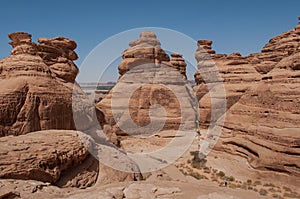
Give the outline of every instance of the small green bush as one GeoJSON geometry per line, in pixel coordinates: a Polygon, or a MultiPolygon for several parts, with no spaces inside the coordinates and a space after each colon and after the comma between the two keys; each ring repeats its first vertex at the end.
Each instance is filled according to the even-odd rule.
{"type": "Polygon", "coordinates": [[[226,174],[222,171],[219,171],[217,174],[217,176],[222,177],[226,176],[224,175],[226,174]]]}
{"type": "Polygon", "coordinates": [[[235,178],[232,176],[231,176],[227,179],[230,179],[228,180],[232,182],[235,181],[235,178]]]}

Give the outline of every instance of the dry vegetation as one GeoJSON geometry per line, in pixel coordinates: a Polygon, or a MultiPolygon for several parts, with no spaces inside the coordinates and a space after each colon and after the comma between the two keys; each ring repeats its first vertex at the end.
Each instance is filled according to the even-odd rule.
{"type": "Polygon", "coordinates": [[[207,179],[211,181],[219,184],[219,186],[224,186],[224,179],[226,178],[227,183],[227,187],[235,189],[238,188],[238,189],[251,190],[258,193],[263,196],[267,196],[278,199],[291,199],[300,198],[300,194],[288,187],[284,186],[278,186],[270,182],[264,182],[257,180],[249,179],[245,181],[237,180],[234,176],[228,175],[223,171],[215,169],[206,165],[207,161],[205,158],[200,159],[198,155],[197,151],[190,152],[191,158],[186,161],[186,164],[181,164],[177,165],[180,169],[181,172],[185,175],[189,175],[199,180],[203,179],[207,179]]]}

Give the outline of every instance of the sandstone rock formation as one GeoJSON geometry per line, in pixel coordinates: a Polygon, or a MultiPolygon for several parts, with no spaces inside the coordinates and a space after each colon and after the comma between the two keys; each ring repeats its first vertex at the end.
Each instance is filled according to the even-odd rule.
{"type": "Polygon", "coordinates": [[[217,150],[223,150],[246,158],[253,168],[278,172],[300,177],[300,149],[300,138],[299,140],[300,127],[299,123],[300,115],[299,109],[300,105],[299,101],[300,91],[300,74],[299,70],[300,62],[300,51],[298,50],[291,55],[282,59],[271,71],[262,77],[262,81],[256,84],[254,88],[244,94],[238,102],[229,109],[226,115],[226,121],[224,127],[223,137],[217,150]]]}
{"type": "Polygon", "coordinates": [[[214,43],[210,40],[199,40],[197,43],[198,47],[200,46],[204,49],[206,53],[210,54],[214,54],[216,53],[215,50],[212,50],[212,43],[214,43]]]}
{"type": "MultiPolygon", "coordinates": [[[[82,133],[77,131],[57,130],[48,130],[46,131],[42,131],[32,132],[25,135],[15,136],[8,136],[0,138],[0,152],[1,156],[0,165],[0,178],[7,179],[36,180],[53,184],[62,187],[72,187],[85,188],[93,185],[97,182],[98,186],[115,182],[131,181],[141,179],[141,176],[137,173],[127,173],[116,170],[107,166],[102,163],[99,164],[98,160],[89,153],[87,145],[82,136],[87,136],[82,133]]],[[[108,159],[113,157],[106,156],[107,160],[108,159]]],[[[127,162],[129,166],[133,163],[127,162]]]]}
{"type": "MultiPolygon", "coordinates": [[[[0,61],[0,140],[1,144],[0,151],[0,178],[28,180],[36,180],[54,184],[61,187],[75,187],[84,188],[94,185],[98,179],[99,185],[115,182],[141,179],[141,176],[136,165],[124,155],[122,160],[126,166],[131,167],[138,173],[129,173],[118,171],[98,162],[97,158],[99,154],[95,153],[93,157],[88,150],[90,145],[96,141],[83,133],[72,131],[65,131],[69,129],[85,130],[95,125],[86,114],[92,112],[93,107],[88,104],[88,110],[82,110],[82,104],[89,103],[83,92],[75,81],[78,70],[73,61],[78,58],[74,50],[77,44],[69,39],[62,37],[51,39],[39,39],[39,44],[32,43],[30,33],[13,33],[9,35],[13,49],[10,56],[0,61]],[[74,118],[81,121],[75,124],[74,118]],[[71,98],[74,91],[76,98],[71,98]],[[89,142],[82,138],[89,137],[89,142]],[[56,129],[65,129],[60,132],[56,129]]],[[[111,156],[106,154],[105,159],[110,160],[111,156]]],[[[104,147],[104,143],[98,143],[99,147],[104,147]]],[[[112,150],[121,153],[113,147],[112,150]]]]}
{"type": "Polygon", "coordinates": [[[172,67],[173,67],[178,70],[179,70],[182,75],[185,76],[186,79],[186,66],[187,66],[184,59],[183,59],[181,54],[177,54],[173,53],[174,54],[171,54],[172,59],[171,59],[170,63],[171,61],[172,67]]]}
{"type": "MultiPolygon", "coordinates": [[[[118,140],[116,136],[139,134],[143,131],[146,131],[142,128],[152,123],[159,122],[167,120],[160,130],[178,130],[181,124],[183,109],[189,110],[191,103],[191,98],[188,94],[192,90],[188,90],[187,86],[185,70],[186,64],[181,54],[172,54],[172,60],[170,61],[169,56],[160,47],[160,43],[153,32],[142,32],[139,39],[129,43],[130,48],[125,50],[122,55],[123,59],[119,66],[120,77],[116,85],[104,99],[97,104],[97,109],[105,114],[105,119],[103,126],[105,132],[115,144],[118,140]],[[153,106],[158,104],[164,106],[166,113],[166,118],[156,109],[152,110],[156,115],[150,121],[149,111],[153,106]],[[127,132],[119,126],[130,126],[129,124],[133,125],[127,128],[127,132]],[[124,114],[128,109],[130,114],[124,114]],[[116,113],[120,115],[116,118],[116,113]]],[[[195,116],[192,111],[189,116],[190,120],[190,124],[186,124],[186,128],[195,128],[195,116]]],[[[150,131],[151,131],[160,125],[154,125],[150,131]]]]}
{"type": "Polygon", "coordinates": [[[247,57],[248,58],[250,62],[255,63],[255,68],[259,73],[264,74],[265,74],[272,70],[280,60],[292,54],[296,51],[299,46],[300,38],[300,23],[298,23],[298,24],[295,28],[291,30],[274,37],[268,41],[270,42],[263,47],[261,53],[252,54],[247,57]]]}
{"type": "MultiPolygon", "coordinates": [[[[214,116],[213,120],[215,121],[222,115],[211,115],[211,96],[209,92],[208,85],[212,91],[222,84],[224,84],[226,96],[226,110],[228,109],[239,100],[242,95],[254,85],[252,84],[260,80],[260,74],[255,70],[254,65],[247,62],[247,60],[238,53],[233,53],[229,55],[222,55],[211,53],[210,49],[207,54],[206,47],[202,45],[202,39],[198,43],[198,48],[195,54],[196,59],[198,62],[198,66],[199,70],[194,74],[196,85],[194,89],[199,100],[200,122],[200,126],[208,126],[212,120],[211,120],[214,116]]],[[[213,43],[211,41],[204,40],[205,45],[213,43]]],[[[218,102],[218,99],[214,100],[218,102]]]]}
{"type": "Polygon", "coordinates": [[[134,67],[137,66],[144,64],[169,62],[170,60],[169,56],[167,55],[163,49],[161,49],[159,40],[157,39],[155,34],[154,33],[149,31],[145,31],[140,34],[140,38],[137,40],[131,41],[129,44],[130,48],[127,49],[123,52],[122,57],[123,59],[118,68],[119,69],[119,73],[121,76],[134,67]]]}
{"type": "Polygon", "coordinates": [[[31,41],[31,35],[26,33],[13,33],[9,35],[13,49],[10,56],[0,61],[0,132],[0,136],[15,135],[19,135],[34,131],[53,129],[75,129],[72,114],[72,94],[73,86],[78,86],[74,83],[78,70],[73,62],[77,57],[76,53],[73,51],[76,47],[76,43],[69,39],[61,37],[53,39],[39,39],[39,45],[31,41]]]}
{"type": "Polygon", "coordinates": [[[0,138],[0,152],[1,156],[0,163],[0,178],[11,179],[34,180],[56,184],[62,187],[65,186],[73,186],[82,188],[90,186],[96,182],[98,173],[98,161],[90,155],[88,151],[78,136],[77,131],[55,130],[49,130],[47,131],[42,131],[32,132],[26,135],[14,136],[8,136],[0,138]]]}
{"type": "MultiPolygon", "coordinates": [[[[296,28],[273,38],[266,44],[261,53],[257,53],[244,57],[238,53],[234,53],[230,55],[222,55],[210,53],[208,58],[203,55],[203,49],[199,48],[196,53],[196,58],[199,62],[199,67],[206,67],[215,62],[226,91],[227,106],[225,115],[226,119],[224,124],[217,123],[223,127],[222,135],[215,150],[220,152],[225,151],[228,153],[240,156],[247,159],[252,168],[262,171],[272,171],[300,177],[300,172],[299,145],[299,131],[300,127],[298,122],[300,118],[299,110],[299,91],[300,87],[299,80],[300,40],[299,23],[296,28]]],[[[205,82],[202,78],[208,75],[199,71],[195,75],[197,85],[195,89],[199,98],[200,119],[200,123],[202,127],[208,126],[211,121],[211,103],[210,96],[207,86],[212,82],[205,82]]],[[[218,116],[215,120],[219,120],[220,116],[218,116]]]]}
{"type": "Polygon", "coordinates": [[[43,38],[39,38],[38,41],[39,42],[38,47],[39,50],[38,55],[43,58],[44,62],[48,65],[51,71],[51,72],[55,74],[55,76],[68,82],[74,82],[76,77],[78,73],[78,69],[74,63],[73,64],[73,60],[79,59],[77,55],[74,51],[77,46],[75,42],[69,39],[62,37],[58,37],[53,39],[43,38]]]}

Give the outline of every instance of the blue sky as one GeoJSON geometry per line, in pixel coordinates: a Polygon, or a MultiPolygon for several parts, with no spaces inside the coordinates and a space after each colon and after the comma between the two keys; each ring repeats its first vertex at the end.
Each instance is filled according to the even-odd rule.
{"type": "MultiPolygon", "coordinates": [[[[63,36],[68,37],[76,41],[78,45],[76,51],[80,58],[76,62],[79,67],[84,59],[89,53],[94,48],[101,42],[110,37],[116,34],[133,28],[146,27],[161,27],[175,30],[185,34],[195,40],[204,39],[214,40],[213,48],[219,53],[229,53],[238,51],[245,55],[259,51],[268,40],[272,37],[295,27],[298,22],[297,18],[300,14],[300,0],[247,0],[229,0],[227,1],[221,0],[161,1],[156,0],[148,1],[118,1],[114,0],[106,1],[65,1],[61,0],[41,1],[14,1],[2,0],[0,10],[0,45],[1,49],[0,54],[1,59],[8,56],[11,48],[8,44],[9,40],[7,34],[11,32],[22,31],[32,33],[34,42],[40,37],[50,37],[63,36]]],[[[89,79],[81,79],[85,81],[89,79]]]]}

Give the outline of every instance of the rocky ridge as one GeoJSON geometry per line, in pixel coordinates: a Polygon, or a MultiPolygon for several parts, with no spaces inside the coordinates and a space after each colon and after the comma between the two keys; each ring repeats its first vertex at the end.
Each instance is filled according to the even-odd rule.
{"type": "MultiPolygon", "coordinates": [[[[261,52],[244,57],[238,53],[234,53],[229,55],[220,54],[215,54],[210,47],[211,42],[198,41],[199,46],[208,49],[209,59],[214,62],[218,68],[220,76],[224,84],[226,93],[227,104],[224,124],[221,123],[217,124],[223,127],[222,133],[218,143],[214,150],[218,153],[226,153],[245,158],[253,169],[260,171],[269,171],[298,178],[300,173],[299,156],[299,131],[300,127],[298,123],[300,116],[298,111],[299,107],[300,86],[299,81],[300,40],[299,23],[294,29],[279,35],[271,39],[263,48],[261,52]]],[[[199,71],[195,74],[195,78],[198,85],[195,88],[199,100],[200,118],[200,123],[203,128],[207,128],[211,120],[211,105],[209,92],[207,86],[211,82],[203,82],[202,75],[199,71]]],[[[203,54],[200,47],[195,54],[201,67],[206,67],[203,60],[203,54]]]]}

